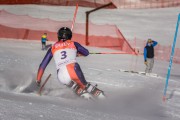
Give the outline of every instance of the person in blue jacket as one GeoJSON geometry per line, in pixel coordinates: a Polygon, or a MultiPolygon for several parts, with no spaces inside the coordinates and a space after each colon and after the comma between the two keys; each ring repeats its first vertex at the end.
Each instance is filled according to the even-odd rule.
{"type": "Polygon", "coordinates": [[[154,65],[154,47],[159,43],[151,39],[148,39],[146,46],[144,48],[144,63],[146,66],[145,73],[151,73],[152,71],[152,69],[154,65]]]}
{"type": "Polygon", "coordinates": [[[48,41],[47,37],[47,33],[44,33],[41,38],[42,48],[42,50],[45,50],[46,48],[46,41],[48,41]]]}

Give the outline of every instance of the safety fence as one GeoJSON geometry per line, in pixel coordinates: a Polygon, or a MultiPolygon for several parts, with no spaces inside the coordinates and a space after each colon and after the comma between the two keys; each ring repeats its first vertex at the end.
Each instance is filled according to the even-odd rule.
{"type": "Polygon", "coordinates": [[[175,7],[180,6],[180,0],[116,0],[116,2],[115,3],[118,8],[158,8],[171,7],[175,7]]]}
{"type": "Polygon", "coordinates": [[[0,0],[0,4],[40,4],[53,5],[70,6],[75,6],[77,2],[80,5],[78,6],[89,7],[98,7],[105,4],[112,2],[114,5],[107,7],[108,8],[158,8],[171,7],[175,7],[180,6],[180,0],[0,0]]]}
{"type": "MultiPolygon", "coordinates": [[[[48,39],[54,41],[58,40],[57,39],[57,32],[59,28],[66,26],[66,27],[70,27],[72,23],[72,21],[55,21],[50,19],[46,19],[34,18],[30,16],[26,15],[17,15],[9,13],[3,10],[1,11],[0,12],[0,38],[9,38],[29,40],[40,40],[42,35],[45,31],[48,35],[48,39]]],[[[120,31],[115,25],[97,25],[90,23],[89,28],[89,46],[101,47],[110,48],[121,50],[130,54],[134,54],[134,51],[128,43],[125,38],[120,31]]],[[[76,23],[76,26],[79,26],[78,27],[74,27],[73,32],[73,36],[72,40],[75,41],[82,43],[80,44],[85,44],[85,23],[76,23]]]]}
{"type": "MultiPolygon", "coordinates": [[[[77,2],[79,6],[86,7],[93,7],[93,8],[101,6],[105,4],[107,4],[111,2],[111,0],[96,0],[98,1],[94,0],[0,0],[0,4],[36,4],[49,5],[53,5],[68,6],[76,6],[77,2]]],[[[116,6],[114,5],[112,5],[107,7],[105,8],[116,8],[116,6]]]]}
{"type": "MultiPolygon", "coordinates": [[[[15,39],[32,40],[41,40],[41,35],[46,32],[48,35],[48,39],[52,41],[57,41],[57,33],[58,29],[65,26],[70,27],[71,27],[72,21],[55,21],[50,19],[44,18],[43,19],[39,18],[34,18],[30,16],[26,15],[17,15],[6,12],[8,11],[1,10],[0,13],[0,38],[11,38],[15,39]]],[[[114,25],[97,25],[90,23],[89,28],[89,46],[100,47],[110,48],[120,50],[125,52],[129,54],[133,54],[138,53],[142,55],[143,54],[144,46],[146,45],[146,41],[141,40],[136,38],[135,41],[127,41],[119,29],[114,25]]],[[[169,61],[170,56],[171,52],[171,46],[163,46],[159,43],[155,48],[155,58],[161,60],[165,61],[169,61]]],[[[73,32],[73,36],[72,40],[80,43],[85,45],[85,23],[77,23],[74,25],[79,27],[74,27],[73,32]]],[[[180,49],[176,48],[175,50],[174,61],[176,63],[180,63],[180,49]]]]}

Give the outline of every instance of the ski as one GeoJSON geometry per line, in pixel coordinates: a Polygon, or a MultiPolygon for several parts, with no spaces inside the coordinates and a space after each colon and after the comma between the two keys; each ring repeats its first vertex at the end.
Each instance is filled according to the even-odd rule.
{"type": "Polygon", "coordinates": [[[125,70],[121,69],[118,71],[123,72],[129,73],[142,75],[150,77],[160,77],[158,74],[154,73],[148,73],[137,71],[129,70],[125,70]]]}

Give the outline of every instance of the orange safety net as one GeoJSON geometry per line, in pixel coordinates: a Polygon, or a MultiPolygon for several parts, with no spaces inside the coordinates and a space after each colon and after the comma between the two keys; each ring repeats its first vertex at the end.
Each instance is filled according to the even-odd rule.
{"type": "MultiPolygon", "coordinates": [[[[172,50],[172,46],[167,46],[157,45],[155,48],[155,58],[161,60],[165,61],[169,61],[170,60],[171,50],[172,50]]],[[[180,64],[180,49],[179,48],[175,48],[175,54],[174,52],[173,62],[176,63],[180,64]]]]}
{"type": "MultiPolygon", "coordinates": [[[[86,7],[95,7],[93,8],[99,7],[105,4],[107,4],[111,2],[111,0],[3,0],[3,1],[1,0],[0,3],[1,4],[36,4],[51,5],[69,6],[76,6],[77,2],[79,6],[86,7]]],[[[116,8],[116,6],[114,5],[110,5],[112,6],[108,6],[105,8],[116,8]]]]}
{"type": "Polygon", "coordinates": [[[120,8],[158,8],[171,7],[175,7],[180,6],[180,0],[112,0],[117,7],[120,8]]]}
{"type": "MultiPolygon", "coordinates": [[[[25,15],[14,15],[3,10],[1,11],[0,12],[0,38],[11,38],[18,39],[37,40],[41,40],[41,36],[45,31],[48,35],[48,39],[54,41],[58,40],[57,39],[57,32],[59,28],[64,27],[71,27],[72,21],[56,21],[49,19],[43,19],[35,18],[25,15]]],[[[130,54],[134,54],[134,51],[128,43],[118,28],[114,25],[97,25],[90,23],[89,28],[89,46],[102,47],[118,49],[130,54]]],[[[73,36],[72,40],[75,41],[82,43],[80,44],[85,44],[85,23],[75,23],[75,26],[73,30],[73,36]]]]}

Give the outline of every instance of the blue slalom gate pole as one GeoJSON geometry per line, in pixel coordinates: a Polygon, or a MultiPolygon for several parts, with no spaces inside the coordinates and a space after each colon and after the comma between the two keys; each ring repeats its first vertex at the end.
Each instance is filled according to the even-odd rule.
{"type": "Polygon", "coordinates": [[[174,53],[176,42],[178,32],[180,19],[180,13],[179,13],[177,22],[176,29],[174,37],[174,41],[173,42],[171,54],[170,59],[168,70],[167,74],[165,87],[164,90],[163,101],[167,100],[166,99],[166,94],[169,80],[171,69],[173,59],[174,53]]]}

